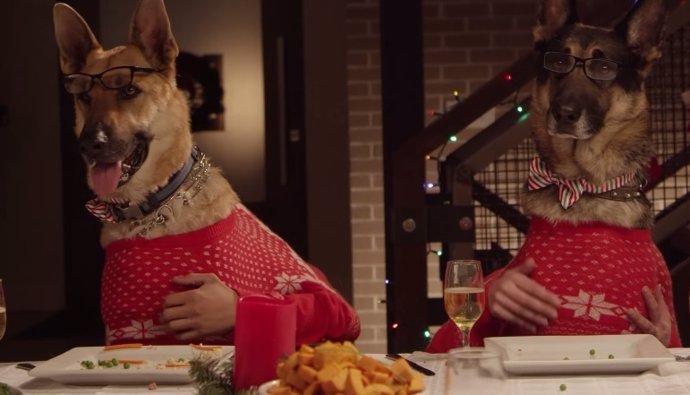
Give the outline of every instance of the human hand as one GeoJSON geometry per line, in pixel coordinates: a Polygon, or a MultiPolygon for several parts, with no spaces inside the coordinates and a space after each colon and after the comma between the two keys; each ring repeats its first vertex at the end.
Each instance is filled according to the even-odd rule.
{"type": "Polygon", "coordinates": [[[655,287],[654,292],[645,286],[642,290],[642,295],[645,302],[649,317],[648,319],[635,309],[628,309],[626,313],[629,319],[639,332],[653,335],[665,346],[669,346],[671,335],[672,321],[670,311],[665,301],[660,284],[655,287]]]}
{"type": "Polygon", "coordinates": [[[171,294],[164,298],[162,312],[159,318],[167,331],[175,333],[176,337],[182,340],[197,339],[204,336],[223,333],[229,331],[235,326],[236,310],[238,295],[230,288],[220,281],[215,274],[207,273],[192,273],[185,276],[175,277],[172,282],[180,285],[195,286],[199,288],[171,294]]]}
{"type": "Polygon", "coordinates": [[[495,280],[488,290],[488,305],[490,313],[495,317],[505,321],[522,327],[535,334],[538,326],[547,326],[549,321],[557,318],[557,308],[560,304],[560,299],[528,276],[537,266],[533,259],[529,258],[522,264],[512,269],[508,269],[495,280]]]}

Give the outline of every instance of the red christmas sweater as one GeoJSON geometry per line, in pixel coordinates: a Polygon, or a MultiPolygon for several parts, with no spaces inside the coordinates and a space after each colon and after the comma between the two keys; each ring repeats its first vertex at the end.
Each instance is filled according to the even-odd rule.
{"type": "MultiPolygon", "coordinates": [[[[188,233],[151,239],[139,238],[115,241],[106,247],[106,262],[102,278],[101,311],[106,330],[106,340],[109,345],[135,341],[150,344],[188,344],[161,330],[159,319],[163,298],[170,293],[183,290],[171,282],[173,277],[194,273],[213,273],[240,296],[262,294],[293,300],[297,307],[297,344],[312,343],[323,339],[336,340],[353,340],[358,337],[360,329],[359,318],[353,308],[333,289],[320,271],[302,260],[284,241],[271,231],[243,206],[238,205],[228,217],[208,227],[188,233]]],[[[233,344],[233,332],[220,339],[216,338],[203,340],[233,344]]]]}
{"type": "MultiPolygon", "coordinates": [[[[648,318],[648,313],[640,291],[646,286],[652,289],[661,283],[666,303],[672,315],[672,331],[670,347],[681,347],[673,305],[671,278],[666,263],[653,242],[649,231],[642,229],[628,229],[601,223],[578,224],[562,223],[552,224],[541,218],[534,216],[524,244],[514,259],[505,268],[491,274],[485,284],[487,290],[505,270],[521,264],[529,257],[533,258],[538,267],[531,273],[531,278],[561,298],[557,319],[537,331],[536,335],[587,335],[631,333],[634,329],[626,317],[625,309],[635,308],[648,318]]],[[[508,324],[491,316],[487,308],[472,330],[470,341],[472,345],[481,345],[486,336],[524,336],[532,335],[520,327],[508,324]]],[[[461,345],[461,333],[452,321],[448,321],[438,331],[427,348],[428,352],[444,352],[461,345]]]]}

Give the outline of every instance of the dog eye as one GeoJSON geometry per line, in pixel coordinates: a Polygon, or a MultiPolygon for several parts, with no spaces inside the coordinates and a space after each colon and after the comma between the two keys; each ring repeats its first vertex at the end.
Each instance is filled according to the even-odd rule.
{"type": "Polygon", "coordinates": [[[129,85],[119,89],[119,93],[118,96],[122,99],[130,99],[136,97],[141,91],[133,85],[129,85]]]}
{"type": "Polygon", "coordinates": [[[594,59],[590,61],[588,65],[586,65],[587,73],[593,78],[601,80],[610,80],[615,79],[618,69],[618,65],[615,63],[610,61],[594,59]]]}

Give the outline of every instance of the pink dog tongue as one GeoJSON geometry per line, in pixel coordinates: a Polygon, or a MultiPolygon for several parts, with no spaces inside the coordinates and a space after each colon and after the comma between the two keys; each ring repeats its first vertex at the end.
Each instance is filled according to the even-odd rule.
{"type": "Polygon", "coordinates": [[[119,160],[117,163],[109,164],[98,164],[93,167],[90,172],[91,184],[93,190],[97,196],[102,197],[112,193],[117,187],[122,174],[121,169],[121,163],[119,160]]]}

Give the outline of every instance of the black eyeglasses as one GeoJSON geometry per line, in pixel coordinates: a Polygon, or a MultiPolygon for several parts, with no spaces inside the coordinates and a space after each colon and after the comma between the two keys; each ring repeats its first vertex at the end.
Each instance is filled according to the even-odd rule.
{"type": "Polygon", "coordinates": [[[99,80],[104,88],[111,89],[120,89],[131,85],[134,78],[134,74],[138,72],[149,73],[158,71],[157,69],[133,66],[117,66],[104,71],[98,74],[76,73],[65,75],[63,81],[65,88],[70,94],[82,94],[90,91],[93,86],[95,80],[99,80]]]}
{"type": "Polygon", "coordinates": [[[607,81],[615,79],[621,64],[612,60],[604,58],[591,58],[583,59],[569,54],[558,52],[545,52],[543,64],[545,69],[556,73],[565,74],[570,73],[576,66],[582,66],[586,76],[594,80],[600,80],[607,81]]]}

